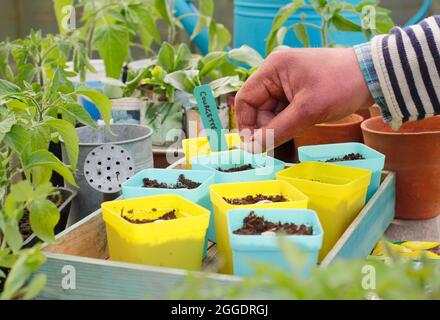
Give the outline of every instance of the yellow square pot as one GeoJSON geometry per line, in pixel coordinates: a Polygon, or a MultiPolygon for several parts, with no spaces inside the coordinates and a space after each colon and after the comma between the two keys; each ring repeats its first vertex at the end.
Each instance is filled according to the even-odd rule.
{"type": "MultiPolygon", "coordinates": [[[[182,142],[183,149],[185,154],[186,166],[189,170],[191,168],[191,164],[190,160],[194,157],[208,155],[211,153],[209,142],[207,137],[198,137],[196,138],[184,139],[182,142]]],[[[240,145],[242,141],[239,134],[235,133],[226,134],[226,138],[227,142],[229,148],[235,147],[240,145]]]]}
{"type": "Polygon", "coordinates": [[[233,274],[233,269],[232,252],[229,241],[227,219],[227,214],[229,210],[239,208],[307,208],[308,198],[302,193],[288,183],[283,181],[271,180],[267,181],[247,182],[237,183],[215,184],[210,186],[210,195],[213,206],[217,240],[218,251],[221,263],[220,273],[233,274]],[[257,195],[255,194],[272,195],[277,195],[281,194],[289,200],[287,202],[269,203],[249,205],[232,205],[225,201],[223,197],[230,198],[242,198],[249,195],[257,195]]]}
{"type": "Polygon", "coordinates": [[[322,248],[319,255],[319,262],[325,257],[365,205],[367,190],[370,183],[372,173],[370,170],[340,166],[332,164],[317,162],[304,162],[284,170],[277,173],[277,179],[287,181],[309,197],[309,208],[316,211],[324,230],[324,238],[322,248]]]}
{"type": "Polygon", "coordinates": [[[197,271],[201,270],[204,242],[209,222],[210,212],[206,209],[189,201],[178,195],[159,195],[133,199],[106,202],[101,205],[106,226],[107,236],[110,258],[112,260],[157,266],[183,269],[197,271]],[[131,210],[141,212],[139,217],[143,219],[157,219],[165,213],[172,210],[176,210],[177,219],[150,223],[136,224],[130,222],[121,217],[121,211],[126,213],[131,210]]]}

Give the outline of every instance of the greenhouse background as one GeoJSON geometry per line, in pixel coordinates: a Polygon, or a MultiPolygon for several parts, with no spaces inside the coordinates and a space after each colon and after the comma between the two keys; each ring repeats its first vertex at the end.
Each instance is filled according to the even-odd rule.
{"type": "MultiPolygon", "coordinates": [[[[53,9],[53,4],[52,0],[0,0],[0,5],[2,9],[0,12],[0,40],[4,40],[6,37],[15,38],[22,37],[28,34],[31,29],[40,29],[46,33],[57,33],[58,29],[56,20],[53,9]]],[[[421,0],[384,0],[380,3],[385,7],[392,10],[392,16],[398,25],[403,24],[415,14],[423,1],[421,0]]],[[[234,0],[216,0],[216,19],[225,25],[229,30],[233,30],[233,12],[234,0]],[[225,14],[226,12],[232,14],[225,14]]],[[[440,11],[440,1],[433,1],[430,14],[440,11]]]]}

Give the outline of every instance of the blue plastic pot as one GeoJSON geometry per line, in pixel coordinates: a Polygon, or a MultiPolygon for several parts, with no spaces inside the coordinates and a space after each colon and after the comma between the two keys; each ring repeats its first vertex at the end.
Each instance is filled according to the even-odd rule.
{"type": "Polygon", "coordinates": [[[206,156],[194,157],[191,160],[191,165],[193,169],[208,170],[215,172],[215,183],[246,182],[268,180],[274,180],[277,172],[283,170],[285,167],[285,163],[272,157],[259,154],[252,154],[242,150],[230,150],[232,151],[216,152],[206,156]],[[250,164],[254,167],[254,169],[237,172],[222,172],[216,169],[220,168],[227,169],[243,165],[250,164]]]}
{"type": "Polygon", "coordinates": [[[316,161],[323,162],[333,158],[343,157],[348,154],[355,153],[359,153],[364,156],[365,160],[343,161],[332,163],[344,166],[367,169],[372,171],[372,178],[367,193],[367,202],[375,194],[379,187],[381,179],[381,173],[384,167],[385,160],[385,156],[377,151],[361,143],[342,143],[340,144],[332,144],[322,145],[306,146],[298,148],[299,162],[305,162],[316,161]]]}
{"type": "Polygon", "coordinates": [[[279,240],[277,236],[246,235],[239,235],[232,233],[243,226],[243,219],[250,213],[251,209],[233,209],[228,212],[228,228],[230,243],[233,255],[234,274],[240,276],[252,276],[256,274],[255,263],[266,263],[288,272],[294,271],[297,276],[307,277],[313,267],[317,265],[318,259],[318,253],[321,248],[323,239],[323,231],[317,215],[314,211],[306,209],[252,209],[257,216],[263,216],[267,221],[287,223],[305,224],[313,227],[313,236],[301,235],[285,236],[286,240],[297,248],[296,249],[305,254],[304,264],[300,266],[298,270],[293,270],[279,247],[279,240]]]}
{"type": "Polygon", "coordinates": [[[215,239],[215,232],[214,219],[212,216],[211,204],[209,196],[209,187],[214,181],[214,174],[212,171],[190,170],[179,170],[157,169],[150,168],[152,169],[144,169],[122,184],[122,193],[124,198],[126,199],[165,194],[176,194],[181,196],[210,210],[211,210],[211,215],[209,227],[207,233],[207,239],[214,241],[215,239]],[[190,179],[196,182],[202,183],[198,188],[192,189],[172,189],[150,188],[143,188],[143,178],[154,179],[164,183],[172,184],[176,183],[180,174],[184,174],[186,178],[190,179]]]}

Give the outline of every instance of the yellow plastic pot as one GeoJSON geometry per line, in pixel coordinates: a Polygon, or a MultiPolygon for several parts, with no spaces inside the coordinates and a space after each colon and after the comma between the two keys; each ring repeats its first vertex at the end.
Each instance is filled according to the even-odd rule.
{"type": "Polygon", "coordinates": [[[367,190],[370,183],[372,172],[365,169],[346,167],[332,164],[317,162],[304,162],[284,170],[277,173],[277,179],[286,181],[308,196],[309,200],[309,208],[316,211],[318,215],[324,231],[324,236],[323,245],[319,255],[319,262],[325,257],[365,205],[367,190]]]}
{"type": "MultiPolygon", "coordinates": [[[[183,149],[185,154],[186,166],[189,170],[191,168],[191,164],[190,160],[194,157],[208,155],[211,153],[209,142],[207,137],[198,137],[196,138],[184,139],[182,142],[183,149]]],[[[239,134],[235,133],[226,134],[226,138],[229,149],[240,145],[242,141],[239,134]]]]}
{"type": "Polygon", "coordinates": [[[201,270],[204,242],[209,222],[210,212],[206,209],[189,201],[178,195],[160,195],[133,199],[106,202],[101,205],[106,226],[107,236],[110,258],[112,260],[149,265],[198,271],[201,270]],[[121,217],[121,211],[125,214],[133,209],[137,219],[155,219],[172,210],[176,210],[177,219],[141,224],[134,224],[121,217]]]}
{"type": "Polygon", "coordinates": [[[210,186],[210,195],[213,206],[217,240],[217,246],[221,264],[220,273],[233,274],[233,268],[232,251],[230,245],[228,233],[227,216],[228,211],[237,208],[307,208],[308,198],[302,193],[288,183],[283,181],[269,180],[271,181],[264,181],[220,184],[215,184],[210,186]],[[289,200],[286,202],[257,204],[251,205],[232,205],[225,201],[223,197],[230,198],[242,198],[249,195],[258,195],[256,194],[271,195],[277,195],[281,194],[289,200]]]}

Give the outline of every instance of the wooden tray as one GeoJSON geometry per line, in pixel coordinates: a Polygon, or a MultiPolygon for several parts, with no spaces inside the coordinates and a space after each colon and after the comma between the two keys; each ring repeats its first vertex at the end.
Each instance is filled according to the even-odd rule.
{"type": "MultiPolygon", "coordinates": [[[[157,299],[170,297],[175,288],[184,282],[188,272],[181,270],[124,263],[109,261],[105,227],[101,214],[101,209],[95,212],[57,236],[58,243],[54,245],[46,245],[43,250],[47,255],[47,262],[37,271],[47,275],[47,285],[40,295],[39,299],[143,299],[148,298],[157,299]],[[70,270],[75,270],[76,289],[63,288],[63,278],[70,270]]],[[[383,172],[381,185],[378,191],[370,200],[333,248],[322,262],[320,266],[326,266],[338,259],[354,259],[367,257],[392,221],[395,211],[395,174],[391,172],[383,172]]],[[[211,244],[202,266],[207,273],[197,275],[205,278],[203,282],[206,287],[219,282],[223,285],[241,280],[237,277],[212,273],[216,268],[216,246],[211,244]]],[[[181,168],[183,161],[178,163],[169,168],[181,168]]]]}

